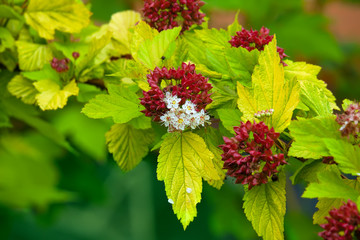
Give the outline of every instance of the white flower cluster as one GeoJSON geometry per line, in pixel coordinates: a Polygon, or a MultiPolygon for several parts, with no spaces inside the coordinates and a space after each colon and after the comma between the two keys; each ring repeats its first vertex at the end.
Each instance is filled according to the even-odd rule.
{"type": "Polygon", "coordinates": [[[199,126],[203,126],[207,121],[208,123],[210,118],[203,109],[199,112],[196,111],[196,105],[189,100],[186,100],[185,104],[179,106],[181,99],[176,96],[173,96],[171,93],[167,92],[165,97],[163,100],[169,110],[165,114],[160,117],[161,120],[168,129],[168,132],[172,132],[178,130],[184,130],[188,127],[191,127],[192,130],[199,126]]]}
{"type": "Polygon", "coordinates": [[[272,116],[274,112],[274,109],[270,109],[268,110],[263,110],[256,113],[254,115],[255,118],[260,118],[272,116]]]}

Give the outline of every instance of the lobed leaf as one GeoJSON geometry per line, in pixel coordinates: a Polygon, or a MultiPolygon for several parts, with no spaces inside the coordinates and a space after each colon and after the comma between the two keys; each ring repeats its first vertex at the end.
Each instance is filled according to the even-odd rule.
{"type": "Polygon", "coordinates": [[[209,180],[219,180],[219,175],[214,165],[212,160],[214,157],[213,153],[209,151],[204,141],[200,136],[190,132],[180,133],[167,134],[161,146],[158,160],[157,175],[159,180],[163,180],[165,183],[165,188],[168,199],[173,202],[173,209],[175,213],[185,229],[194,218],[197,215],[196,204],[200,202],[202,189],[202,178],[209,180]]]}
{"type": "Polygon", "coordinates": [[[244,201],[244,210],[247,217],[252,223],[253,227],[259,236],[262,236],[264,240],[275,240],[284,239],[284,217],[286,210],[286,203],[285,190],[286,178],[284,172],[280,172],[279,175],[278,181],[274,182],[268,182],[267,184],[263,184],[254,187],[250,190],[245,192],[244,201]]]}

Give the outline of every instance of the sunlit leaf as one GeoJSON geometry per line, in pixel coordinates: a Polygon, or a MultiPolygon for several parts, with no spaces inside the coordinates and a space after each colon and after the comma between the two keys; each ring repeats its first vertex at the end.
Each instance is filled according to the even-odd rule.
{"type": "Polygon", "coordinates": [[[34,104],[36,101],[36,95],[39,93],[34,86],[32,81],[23,77],[24,76],[18,75],[11,79],[11,80],[8,84],[8,91],[13,95],[20,99],[25,103],[30,104],[34,104]]]}
{"type": "Polygon", "coordinates": [[[181,134],[176,134],[176,133],[167,135],[162,144],[160,150],[160,154],[158,158],[158,162],[157,175],[159,180],[163,180],[165,183],[166,194],[170,202],[173,203],[173,209],[175,213],[185,229],[194,218],[197,215],[196,204],[200,202],[202,189],[202,178],[210,180],[211,179],[218,180],[219,176],[212,161],[214,156],[208,149],[203,139],[199,136],[190,132],[186,132],[181,134]]]}
{"type": "Polygon", "coordinates": [[[62,88],[59,84],[51,80],[41,80],[34,83],[35,88],[40,92],[36,96],[37,103],[42,110],[55,110],[59,108],[63,108],[66,104],[69,97],[73,95],[78,95],[79,89],[74,79],[62,88]]]}
{"type": "Polygon", "coordinates": [[[40,36],[46,39],[54,39],[55,29],[63,32],[74,33],[80,32],[81,30],[89,24],[91,14],[87,8],[81,3],[75,0],[64,0],[52,1],[34,0],[30,0],[26,11],[24,15],[27,23],[37,31],[40,36]]]}
{"type": "Polygon", "coordinates": [[[238,102],[238,106],[243,114],[242,121],[254,121],[254,114],[259,111],[273,109],[275,110],[272,116],[265,119],[264,122],[271,128],[273,126],[276,132],[281,132],[290,124],[293,111],[299,102],[299,95],[300,89],[299,85],[295,79],[285,81],[284,72],[284,68],[280,62],[279,56],[277,52],[276,43],[276,38],[274,37],[273,41],[269,43],[261,53],[259,60],[259,65],[256,66],[252,77],[252,88],[247,88],[243,86],[238,82],[237,88],[239,97],[238,102]]]}
{"type": "Polygon", "coordinates": [[[39,70],[43,68],[44,64],[49,63],[52,58],[52,52],[50,48],[46,45],[39,44],[21,41],[17,41],[16,44],[18,50],[19,62],[19,66],[21,70],[26,71],[30,71],[39,70]]]}

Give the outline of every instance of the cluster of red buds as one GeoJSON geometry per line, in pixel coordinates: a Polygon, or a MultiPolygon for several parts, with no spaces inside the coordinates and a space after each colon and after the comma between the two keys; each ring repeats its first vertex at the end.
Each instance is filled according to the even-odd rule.
{"type": "MultiPolygon", "coordinates": [[[[67,72],[69,70],[69,66],[70,60],[69,58],[58,59],[55,57],[54,57],[51,62],[51,67],[59,73],[67,72]]],[[[76,60],[81,55],[77,52],[73,52],[72,55],[72,57],[76,60]]]]}
{"type": "Polygon", "coordinates": [[[144,14],[145,19],[151,27],[156,28],[159,32],[167,29],[171,29],[178,26],[182,26],[182,31],[186,31],[194,24],[200,25],[204,20],[205,15],[198,10],[204,5],[204,2],[199,0],[144,0],[144,6],[142,10],[144,14]]]}
{"type": "Polygon", "coordinates": [[[341,126],[340,129],[342,136],[346,136],[349,137],[350,135],[354,136],[355,140],[359,138],[360,128],[360,104],[358,103],[352,103],[354,104],[350,104],[343,114],[338,114],[336,120],[341,126]]]}
{"type": "Polygon", "coordinates": [[[260,118],[269,117],[273,115],[274,111],[274,109],[268,109],[266,110],[258,111],[258,112],[254,114],[254,117],[259,119],[260,118]]]}
{"type": "MultiPolygon", "coordinates": [[[[260,51],[264,50],[264,46],[271,42],[274,36],[273,35],[269,35],[269,29],[263,27],[259,30],[261,31],[253,30],[249,30],[243,29],[240,31],[236,32],[236,36],[232,36],[232,38],[229,42],[232,46],[237,48],[240,47],[246,48],[249,51],[256,49],[260,51]]],[[[281,62],[284,66],[288,65],[283,62],[283,58],[287,57],[287,56],[284,52],[284,48],[277,47],[277,51],[279,54],[281,61],[281,62]]]]}
{"type": "Polygon", "coordinates": [[[55,57],[54,57],[51,62],[51,67],[59,73],[66,72],[69,70],[69,66],[68,65],[70,62],[71,61],[67,58],[62,59],[58,59],[55,57]]]}
{"type": "Polygon", "coordinates": [[[264,122],[254,123],[247,121],[246,123],[242,122],[240,126],[234,126],[235,136],[231,138],[223,137],[225,144],[220,145],[224,153],[221,155],[224,162],[223,168],[227,170],[227,175],[236,178],[235,183],[248,184],[249,191],[254,186],[267,183],[269,178],[278,172],[277,166],[287,164],[282,153],[274,155],[271,149],[278,138],[279,138],[280,134],[275,132],[273,128],[269,129],[264,122]]]}
{"type": "Polygon", "coordinates": [[[348,202],[343,204],[340,208],[336,209],[335,208],[329,211],[329,217],[325,217],[328,223],[319,225],[326,230],[319,233],[319,236],[327,240],[345,240],[360,239],[360,216],[359,212],[355,203],[348,199],[348,202]]]}
{"type": "Polygon", "coordinates": [[[160,121],[160,117],[164,115],[169,110],[164,100],[167,92],[180,99],[178,104],[181,106],[185,104],[188,99],[191,102],[196,105],[196,111],[199,112],[212,102],[209,91],[213,88],[208,82],[208,79],[201,75],[196,73],[194,64],[190,64],[182,63],[181,67],[177,69],[172,68],[168,69],[164,67],[160,69],[157,66],[151,73],[146,76],[151,89],[148,91],[143,91],[144,98],[140,98],[142,105],[146,108],[142,112],[149,117],[154,117],[153,121],[160,121]]]}

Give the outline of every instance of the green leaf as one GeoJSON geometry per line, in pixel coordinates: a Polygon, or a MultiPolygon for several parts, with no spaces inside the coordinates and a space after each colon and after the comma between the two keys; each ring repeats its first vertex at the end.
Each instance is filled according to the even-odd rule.
{"type": "Polygon", "coordinates": [[[144,114],[139,111],[144,109],[140,103],[139,99],[135,93],[130,91],[124,86],[117,86],[112,84],[108,84],[108,90],[109,94],[101,94],[97,95],[94,99],[90,100],[88,104],[86,104],[82,110],[83,113],[89,117],[97,119],[102,118],[112,117],[115,123],[125,123],[144,114]]]}
{"type": "Polygon", "coordinates": [[[360,175],[360,149],[359,147],[355,145],[355,146],[348,142],[344,140],[330,139],[324,139],[324,142],[329,151],[331,156],[333,156],[335,161],[342,172],[349,174],[355,175],[356,176],[360,175]]]}
{"type": "Polygon", "coordinates": [[[136,23],[140,22],[141,21],[141,17],[139,13],[131,10],[120,12],[119,12],[112,15],[109,24],[109,28],[110,30],[113,34],[113,38],[121,44],[126,50],[126,52],[130,53],[130,47],[132,35],[130,31],[129,30],[135,27],[136,23]]]}
{"type": "Polygon", "coordinates": [[[293,121],[289,127],[290,132],[293,137],[295,141],[293,142],[289,151],[289,156],[304,158],[308,159],[309,158],[317,159],[321,158],[325,156],[330,156],[329,151],[324,142],[324,139],[328,138],[337,139],[341,139],[341,137],[339,129],[340,127],[335,120],[336,116],[328,116],[324,117],[320,116],[310,119],[300,119],[296,121],[293,121]]]}
{"type": "Polygon", "coordinates": [[[324,217],[329,216],[329,211],[333,209],[334,208],[339,208],[342,204],[344,201],[344,199],[338,198],[320,198],[316,206],[318,209],[319,210],[315,212],[313,216],[313,224],[323,224],[327,223],[327,221],[324,217]]]}
{"type": "Polygon", "coordinates": [[[6,48],[7,49],[10,49],[14,47],[15,43],[15,41],[12,35],[11,34],[8,29],[1,27],[0,28],[0,52],[4,52],[6,48]]]}
{"type": "Polygon", "coordinates": [[[284,68],[280,61],[277,51],[276,38],[274,38],[264,49],[261,53],[259,59],[259,65],[256,66],[252,77],[252,88],[247,88],[238,83],[237,88],[239,97],[238,102],[238,106],[243,114],[242,121],[254,121],[254,114],[261,110],[274,109],[274,112],[272,116],[265,119],[264,122],[271,128],[273,126],[276,132],[281,132],[290,124],[293,112],[299,102],[299,95],[300,89],[299,85],[295,79],[285,81],[284,74],[284,68]]]}
{"type": "Polygon", "coordinates": [[[146,130],[136,129],[132,126],[128,124],[116,124],[111,127],[111,130],[106,133],[106,142],[108,146],[109,152],[113,154],[115,160],[118,164],[121,169],[126,172],[131,170],[136,167],[147,154],[149,150],[149,145],[154,141],[154,136],[152,130],[146,130]]]}
{"type": "Polygon", "coordinates": [[[1,4],[0,7],[0,18],[16,19],[21,20],[24,18],[11,7],[7,5],[1,4]]]}
{"type": "Polygon", "coordinates": [[[43,68],[44,64],[48,63],[51,61],[52,57],[52,52],[50,48],[46,45],[39,44],[21,41],[17,41],[16,44],[18,50],[19,64],[20,69],[24,71],[30,71],[39,70],[43,68]]]}
{"type": "Polygon", "coordinates": [[[25,103],[30,104],[34,104],[36,101],[36,95],[39,93],[34,86],[32,81],[20,75],[16,75],[8,84],[7,88],[10,93],[18,98],[19,98],[25,103]]]}
{"type": "Polygon", "coordinates": [[[131,120],[128,123],[134,127],[136,129],[148,129],[152,127],[151,124],[151,118],[146,116],[144,114],[131,120]]]}
{"type": "Polygon", "coordinates": [[[235,14],[234,22],[230,25],[227,27],[228,34],[231,36],[233,36],[237,34],[235,33],[242,30],[242,26],[239,24],[238,19],[238,18],[240,11],[237,11],[236,16],[235,14]]]}
{"type": "Polygon", "coordinates": [[[59,108],[63,108],[67,103],[69,97],[74,95],[78,95],[79,89],[74,79],[66,85],[61,89],[60,85],[52,80],[42,80],[32,83],[39,92],[36,96],[36,101],[39,106],[43,111],[48,110],[55,110],[59,108]]]}
{"type": "Polygon", "coordinates": [[[44,1],[40,0],[30,0],[26,11],[24,15],[26,22],[38,32],[39,36],[48,39],[54,39],[55,30],[70,33],[78,33],[85,27],[89,24],[91,14],[87,8],[83,4],[73,0],[44,1]]]}
{"type": "Polygon", "coordinates": [[[259,236],[262,236],[264,240],[275,240],[284,239],[284,217],[286,210],[286,204],[285,189],[286,179],[285,175],[282,171],[279,175],[278,181],[274,182],[268,182],[267,184],[263,184],[254,187],[250,190],[245,193],[244,200],[244,207],[245,213],[247,217],[252,223],[253,227],[259,236]]]}
{"type": "Polygon", "coordinates": [[[309,91],[309,89],[304,89],[303,86],[308,86],[311,82],[312,89],[311,91],[317,92],[321,92],[321,94],[325,94],[326,96],[322,101],[322,105],[325,105],[325,101],[328,101],[332,109],[340,110],[336,105],[335,100],[336,100],[334,96],[331,91],[327,88],[327,84],[323,81],[318,79],[317,76],[321,69],[319,66],[314,65],[303,62],[294,62],[290,60],[285,60],[285,62],[288,66],[284,68],[285,72],[285,76],[287,79],[291,79],[295,77],[301,83],[301,95],[308,95],[308,99],[316,98],[312,101],[312,104],[316,105],[317,98],[318,98],[316,94],[312,95],[307,94],[309,91]]]}
{"type": "Polygon", "coordinates": [[[303,81],[305,82],[300,82],[301,92],[300,98],[301,102],[307,106],[309,108],[310,112],[310,116],[326,116],[331,115],[333,110],[327,97],[324,91],[316,86],[316,85],[309,81],[303,81]]]}
{"type": "Polygon", "coordinates": [[[167,196],[170,202],[173,202],[173,209],[175,213],[185,229],[194,218],[197,215],[196,204],[200,202],[202,189],[202,178],[210,180],[211,179],[218,180],[219,176],[212,161],[214,157],[212,153],[208,149],[203,139],[199,136],[190,132],[183,133],[178,133],[168,134],[162,143],[158,160],[157,175],[159,180],[165,181],[165,188],[167,196]]]}
{"type": "Polygon", "coordinates": [[[306,189],[302,197],[307,198],[333,198],[350,199],[354,201],[360,196],[360,192],[356,190],[350,186],[346,184],[345,180],[341,178],[340,174],[339,174],[334,171],[324,171],[318,173],[318,178],[319,182],[310,183],[306,189]]]}
{"type": "Polygon", "coordinates": [[[133,36],[132,36],[130,48],[131,48],[131,54],[136,61],[139,61],[138,56],[138,52],[141,45],[147,40],[151,40],[160,33],[156,30],[157,29],[152,28],[144,21],[140,21],[135,27],[133,36]]]}
{"type": "Polygon", "coordinates": [[[137,53],[137,57],[136,60],[144,64],[148,69],[153,69],[157,66],[160,66],[161,61],[163,56],[167,58],[170,58],[174,52],[176,47],[175,41],[181,30],[180,26],[172,29],[162,31],[152,39],[148,39],[143,42],[139,45],[139,49],[137,53]]]}
{"type": "Polygon", "coordinates": [[[232,133],[234,133],[233,128],[235,126],[239,126],[240,124],[242,114],[241,113],[238,109],[232,109],[220,108],[216,110],[224,127],[232,133]]]}

